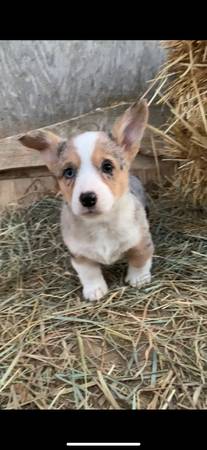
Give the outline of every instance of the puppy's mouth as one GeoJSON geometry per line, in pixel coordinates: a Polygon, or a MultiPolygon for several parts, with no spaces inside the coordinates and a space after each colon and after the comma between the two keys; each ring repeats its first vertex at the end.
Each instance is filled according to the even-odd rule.
{"type": "Polygon", "coordinates": [[[81,215],[83,215],[85,217],[92,217],[100,215],[102,213],[98,210],[96,209],[98,208],[89,207],[91,208],[85,208],[82,213],[81,215]]]}

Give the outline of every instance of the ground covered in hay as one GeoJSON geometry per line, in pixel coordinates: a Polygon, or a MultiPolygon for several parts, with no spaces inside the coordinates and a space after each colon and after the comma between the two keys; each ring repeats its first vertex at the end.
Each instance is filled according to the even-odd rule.
{"type": "Polygon", "coordinates": [[[66,409],[202,409],[207,408],[207,220],[202,211],[191,211],[172,203],[169,199],[154,195],[151,201],[151,226],[156,249],[152,283],[139,291],[123,285],[125,264],[118,264],[105,270],[105,276],[111,288],[109,295],[101,302],[92,304],[82,301],[79,281],[70,265],[67,250],[62,243],[59,230],[59,215],[60,203],[57,199],[47,198],[22,211],[12,212],[1,218],[0,241],[0,409],[66,409]]]}

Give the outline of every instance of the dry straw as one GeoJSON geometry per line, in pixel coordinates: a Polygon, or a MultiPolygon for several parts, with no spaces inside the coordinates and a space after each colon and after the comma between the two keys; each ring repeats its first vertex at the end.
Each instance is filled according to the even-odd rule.
{"type": "Polygon", "coordinates": [[[161,42],[167,51],[167,60],[162,69],[151,85],[157,86],[154,94],[151,100],[161,105],[165,105],[170,109],[168,120],[162,130],[154,130],[155,133],[162,137],[163,143],[159,151],[165,159],[176,160],[177,164],[174,175],[171,180],[171,185],[168,191],[168,195],[173,195],[180,201],[187,202],[196,207],[207,207],[207,184],[206,180],[207,168],[207,40],[195,41],[174,40],[161,42]]]}
{"type": "Polygon", "coordinates": [[[150,208],[153,237],[156,245],[152,283],[140,290],[124,286],[125,264],[121,263],[107,269],[105,273],[110,289],[108,294],[100,303],[89,303],[82,301],[81,290],[78,278],[71,267],[67,249],[63,246],[59,230],[59,214],[60,202],[53,198],[45,198],[27,209],[14,211],[10,210],[7,215],[1,218],[0,233],[0,409],[25,409],[29,408],[48,409],[144,409],[202,409],[207,407],[207,363],[207,246],[206,231],[207,221],[202,213],[185,210],[176,203],[154,193],[150,208]]]}

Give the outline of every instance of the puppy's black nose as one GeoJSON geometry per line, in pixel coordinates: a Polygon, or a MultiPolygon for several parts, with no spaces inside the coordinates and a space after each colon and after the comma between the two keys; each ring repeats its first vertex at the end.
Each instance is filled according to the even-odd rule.
{"type": "Polygon", "coordinates": [[[95,193],[93,192],[85,192],[80,195],[80,200],[81,204],[85,207],[90,207],[88,208],[95,206],[95,205],[97,201],[97,197],[95,193]]]}

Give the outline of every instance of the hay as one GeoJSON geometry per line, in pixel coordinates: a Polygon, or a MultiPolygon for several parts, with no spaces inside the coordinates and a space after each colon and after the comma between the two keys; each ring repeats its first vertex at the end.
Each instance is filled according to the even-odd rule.
{"type": "Polygon", "coordinates": [[[59,199],[45,198],[27,209],[9,212],[1,218],[0,271],[0,408],[5,409],[63,409],[67,408],[76,409],[202,409],[207,407],[207,263],[206,254],[207,246],[206,231],[207,221],[202,214],[182,209],[167,198],[161,198],[155,192],[151,200],[151,216],[152,230],[156,248],[152,283],[140,291],[124,286],[123,279],[126,265],[118,264],[104,271],[111,291],[99,304],[82,302],[79,281],[70,265],[67,249],[63,246],[59,231],[59,199]]]}
{"type": "Polygon", "coordinates": [[[174,160],[178,162],[175,172],[171,180],[171,184],[168,191],[169,195],[174,196],[180,201],[186,202],[196,207],[207,207],[207,184],[206,180],[207,166],[207,40],[199,41],[193,40],[189,41],[179,40],[175,41],[165,41],[162,43],[168,52],[167,60],[164,66],[152,84],[153,87],[158,85],[150,102],[154,100],[158,104],[167,106],[170,111],[169,117],[162,131],[154,130],[156,134],[162,135],[163,141],[159,152],[167,159],[174,160]]]}

